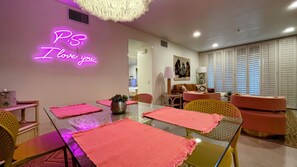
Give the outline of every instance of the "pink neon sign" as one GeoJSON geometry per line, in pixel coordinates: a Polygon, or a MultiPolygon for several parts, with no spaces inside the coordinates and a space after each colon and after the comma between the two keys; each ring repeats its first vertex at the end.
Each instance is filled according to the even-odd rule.
{"type": "Polygon", "coordinates": [[[58,31],[54,31],[55,37],[54,41],[53,42],[54,44],[58,42],[58,41],[63,39],[67,40],[68,43],[72,46],[77,46],[83,44],[83,41],[87,39],[87,36],[84,34],[74,34],[69,30],[56,30],[58,31]]]}
{"type": "Polygon", "coordinates": [[[79,55],[72,52],[66,51],[66,49],[62,47],[56,46],[60,43],[62,43],[68,45],[73,48],[78,48],[78,47],[83,45],[87,38],[88,37],[84,34],[80,34],[80,33],[76,34],[69,30],[65,29],[61,29],[61,30],[54,31],[54,39],[52,44],[55,46],[42,46],[40,47],[41,53],[34,57],[35,60],[52,60],[56,59],[61,60],[74,61],[79,66],[81,66],[85,64],[96,64],[97,62],[96,57],[93,56],[88,54],[79,55]]]}

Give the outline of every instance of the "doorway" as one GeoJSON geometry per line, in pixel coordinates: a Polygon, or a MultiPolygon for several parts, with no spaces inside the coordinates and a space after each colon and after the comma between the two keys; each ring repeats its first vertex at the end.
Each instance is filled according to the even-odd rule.
{"type": "Polygon", "coordinates": [[[129,97],[132,97],[140,93],[147,93],[152,94],[152,47],[150,46],[146,43],[132,39],[128,39],[128,55],[129,75],[128,73],[129,81],[129,97]]]}

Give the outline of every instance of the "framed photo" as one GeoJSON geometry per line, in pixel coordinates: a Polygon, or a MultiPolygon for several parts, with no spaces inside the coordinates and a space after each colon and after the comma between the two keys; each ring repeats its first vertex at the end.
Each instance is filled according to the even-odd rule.
{"type": "Polygon", "coordinates": [[[191,69],[190,71],[190,59],[185,58],[176,56],[174,54],[174,59],[173,64],[175,76],[174,80],[177,81],[190,80],[190,75],[191,77],[190,73],[191,69]]]}

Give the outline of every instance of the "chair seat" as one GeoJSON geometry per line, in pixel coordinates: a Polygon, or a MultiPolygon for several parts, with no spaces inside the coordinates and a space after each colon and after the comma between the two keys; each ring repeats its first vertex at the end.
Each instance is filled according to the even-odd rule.
{"type": "Polygon", "coordinates": [[[13,164],[15,165],[20,164],[25,161],[28,161],[37,157],[39,157],[44,154],[44,155],[49,153],[52,152],[56,151],[65,147],[65,144],[58,133],[59,132],[54,131],[49,133],[48,133],[28,141],[17,146],[14,153],[13,159],[16,160],[17,164],[13,164]]]}

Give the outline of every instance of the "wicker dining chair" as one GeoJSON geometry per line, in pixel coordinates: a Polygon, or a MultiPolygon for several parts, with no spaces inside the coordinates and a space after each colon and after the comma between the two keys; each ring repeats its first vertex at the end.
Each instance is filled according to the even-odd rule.
{"type": "Polygon", "coordinates": [[[4,167],[12,167],[20,165],[25,163],[31,160],[44,155],[58,150],[63,149],[64,152],[65,166],[68,166],[67,152],[65,144],[62,140],[58,133],[55,131],[38,137],[30,140],[17,146],[15,146],[16,141],[19,127],[18,119],[12,113],[5,111],[0,111],[0,162],[4,162],[4,167]]]}
{"type": "Polygon", "coordinates": [[[142,102],[151,104],[153,99],[153,96],[150,94],[144,93],[139,94],[135,95],[132,99],[134,101],[142,102]]]}
{"type": "MultiPolygon", "coordinates": [[[[238,120],[238,117],[241,121],[241,114],[239,109],[235,106],[229,103],[218,100],[210,99],[205,99],[203,100],[195,100],[188,103],[184,108],[186,110],[198,111],[201,112],[213,114],[217,114],[221,115],[226,116],[231,119],[234,118],[234,120],[238,120]]],[[[230,127],[228,122],[221,122],[214,130],[207,134],[201,134],[203,135],[210,138],[223,141],[225,140],[229,140],[232,136],[232,134],[230,134],[230,131],[226,131],[222,130],[226,126],[230,127]]],[[[238,160],[237,145],[237,141],[240,135],[241,131],[241,128],[236,134],[233,140],[230,145],[229,151],[232,153],[234,164],[235,167],[239,166],[238,160]]],[[[194,132],[196,133],[200,133],[198,132],[193,130],[187,129],[187,136],[190,136],[190,133],[194,132]]]]}

